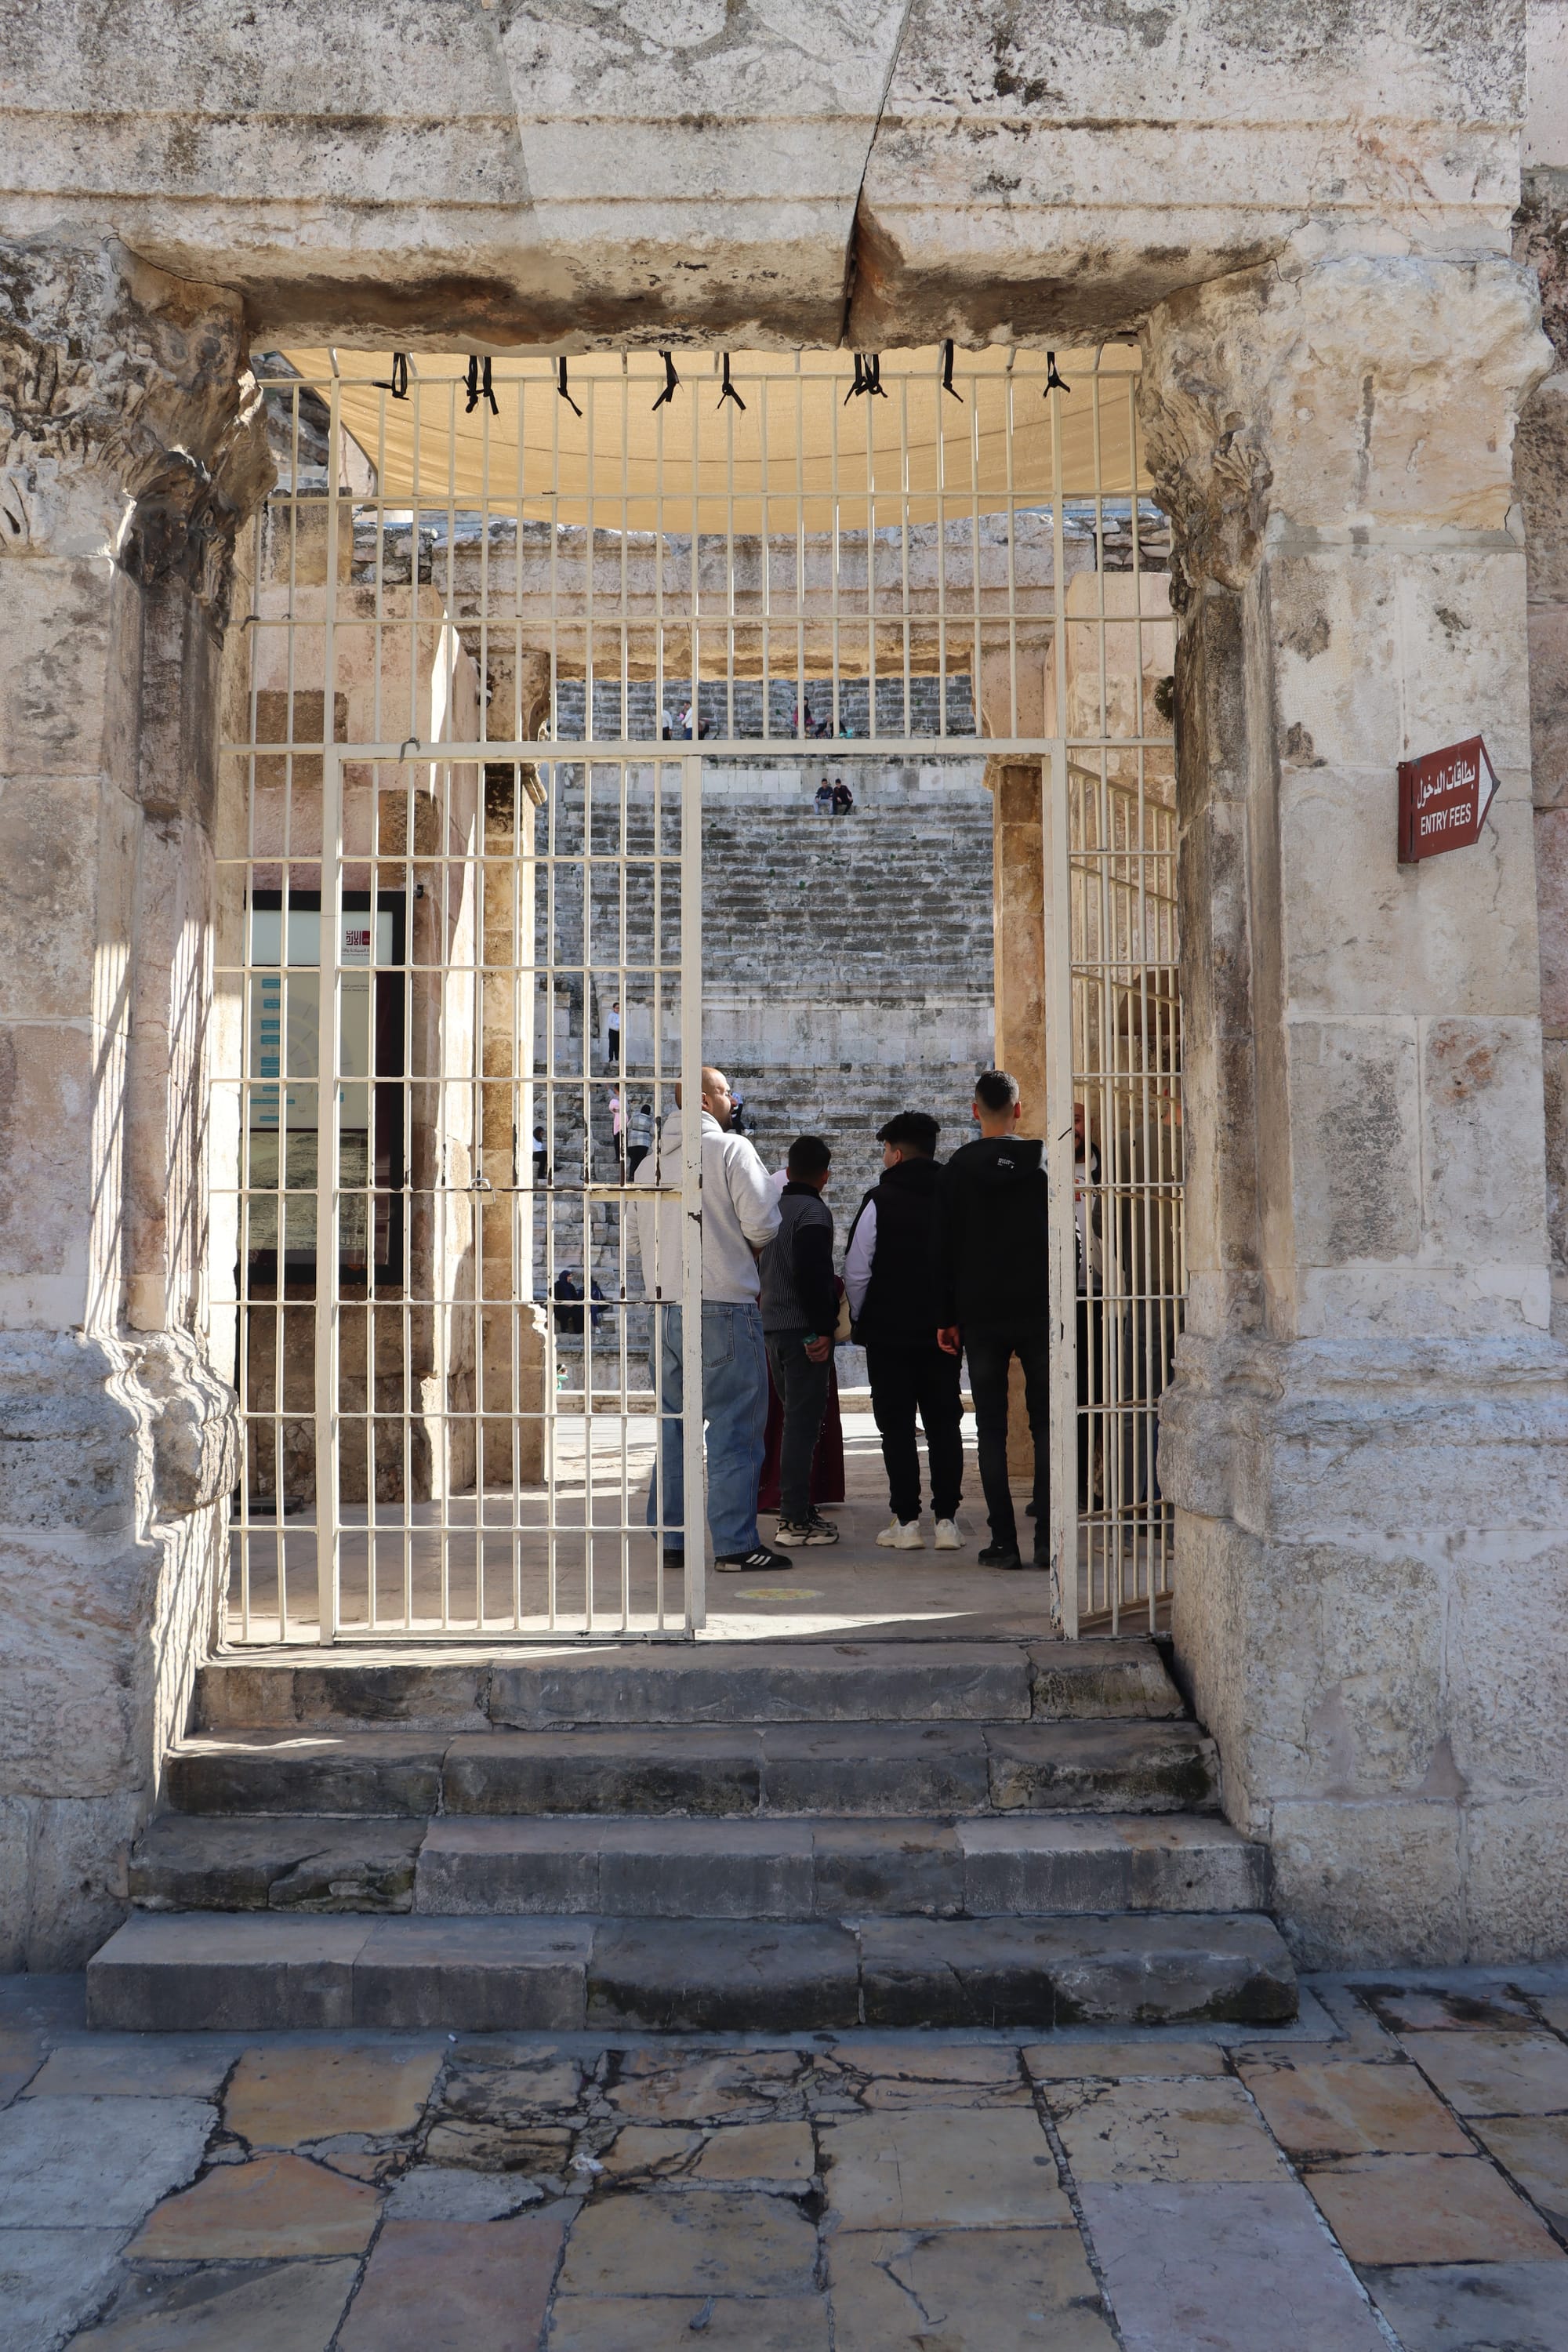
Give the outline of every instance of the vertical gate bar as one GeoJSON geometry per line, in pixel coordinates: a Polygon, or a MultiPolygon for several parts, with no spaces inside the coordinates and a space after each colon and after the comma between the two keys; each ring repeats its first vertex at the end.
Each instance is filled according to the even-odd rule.
{"type": "Polygon", "coordinates": [[[1073,1186],[1072,1001],[1067,667],[1067,595],[1060,392],[1048,393],[1052,457],[1053,636],[1057,708],[1046,797],[1044,905],[1048,914],[1044,961],[1047,1062],[1047,1118],[1053,1391],[1050,1423],[1051,1476],[1051,1612],[1055,1628],[1065,1639],[1077,1639],[1079,1618],[1078,1533],[1077,1258],[1073,1186]]]}
{"type": "Polygon", "coordinates": [[[682,1122],[681,1206],[682,1394],[685,1595],[685,1622],[688,1632],[698,1632],[706,1622],[707,1524],[703,1479],[701,1176],[702,957],[701,812],[702,760],[691,753],[682,760],[680,897],[680,1056],[682,1122]]]}
{"type": "MultiPolygon", "coordinates": [[[[342,873],[342,767],[336,749],[329,740],[322,749],[321,870],[318,941],[318,1092],[315,1319],[315,1436],[318,1638],[328,1644],[337,1638],[340,1551],[339,1505],[339,1247],[338,1244],[340,996],[342,873]]],[[[328,635],[323,728],[329,739],[332,729],[331,614],[336,576],[336,495],[331,488],[328,524],[328,635]]],[[[335,472],[337,393],[334,383],[330,484],[335,472]]]]}

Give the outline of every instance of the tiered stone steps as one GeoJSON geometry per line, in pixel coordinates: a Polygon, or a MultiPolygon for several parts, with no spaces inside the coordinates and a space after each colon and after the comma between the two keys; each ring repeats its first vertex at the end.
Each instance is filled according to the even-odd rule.
{"type": "Polygon", "coordinates": [[[209,1664],[199,1680],[195,1730],[168,1759],[167,1801],[131,1858],[132,1918],[89,1965],[89,2013],[118,2027],[296,2026],[360,2021],[427,2027],[621,2025],[806,2029],[826,2023],[981,2024],[1227,2017],[1264,2022],[1294,2014],[1294,1975],[1267,1906],[1267,1854],[1219,1818],[1214,1743],[1190,1720],[1152,1642],[857,1641],[640,1646],[407,1661],[279,1653],[209,1664]]]}

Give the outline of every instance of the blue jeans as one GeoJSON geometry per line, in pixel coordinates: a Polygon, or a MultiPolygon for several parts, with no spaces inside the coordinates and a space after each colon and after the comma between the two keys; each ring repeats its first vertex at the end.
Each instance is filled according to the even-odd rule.
{"type": "MultiPolygon", "coordinates": [[[[702,1309],[702,1406],[707,1442],[708,1515],[716,1556],[735,1557],[758,1549],[757,1495],[764,1456],[768,1392],[765,1352],[759,1308],[755,1305],[705,1301],[702,1309]]],[[[684,1548],[683,1434],[680,1410],[683,1395],[682,1309],[675,1306],[661,1310],[658,1355],[651,1367],[660,1415],[659,1461],[649,1486],[647,1523],[656,1525],[661,1464],[666,1548],[676,1552],[684,1548]]]]}

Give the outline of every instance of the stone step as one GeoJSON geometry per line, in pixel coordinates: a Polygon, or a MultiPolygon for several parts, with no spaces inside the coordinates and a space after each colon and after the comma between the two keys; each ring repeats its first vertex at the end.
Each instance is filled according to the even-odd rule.
{"type": "Polygon", "coordinates": [[[1190,1721],[1040,1722],[942,1726],[795,1724],[622,1732],[586,1727],[539,1733],[416,1734],[401,1731],[255,1732],[187,1740],[169,1755],[165,1772],[169,1804],[178,1812],[206,1814],[325,1814],[416,1818],[441,1813],[953,1814],[1050,1809],[1159,1813],[1212,1809],[1218,1801],[1215,1744],[1190,1721]]]}
{"type": "Polygon", "coordinates": [[[915,1818],[688,1819],[447,1816],[426,1823],[305,1818],[205,1818],[168,1814],[155,1821],[131,1860],[131,1895],[142,1908],[531,1916],[597,1915],[738,1920],[838,1918],[852,1914],[991,1916],[1123,1911],[1244,1911],[1268,1903],[1268,1853],[1215,1817],[1037,1813],[943,1822],[915,1818]]]}
{"type": "Polygon", "coordinates": [[[1147,1638],[1082,1642],[868,1640],[784,1643],[563,1644],[528,1652],[462,1653],[410,1660],[406,1651],[301,1657],[298,1649],[256,1652],[208,1663],[198,1672],[194,1724],[205,1733],[381,1726],[434,1731],[598,1725],[887,1721],[1148,1720],[1178,1718],[1185,1711],[1157,1645],[1147,1638]]]}
{"type": "Polygon", "coordinates": [[[260,2031],[363,2026],[444,2031],[805,2031],[838,2026],[1048,2029],[1068,2023],[1149,2024],[1209,2020],[1270,2025],[1296,2014],[1295,1969],[1276,1927],[1260,1914],[1131,1915],[978,1920],[878,1919],[803,1924],[710,1924],[696,1937],[688,1924],[617,1918],[310,1917],[184,1913],[132,1916],[88,1965],[89,2022],[113,2031],[260,2031]]]}

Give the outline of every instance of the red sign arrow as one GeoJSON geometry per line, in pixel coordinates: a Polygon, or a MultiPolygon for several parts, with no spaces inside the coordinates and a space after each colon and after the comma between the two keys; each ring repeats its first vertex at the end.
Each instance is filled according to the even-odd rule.
{"type": "Polygon", "coordinates": [[[1479,735],[1398,765],[1398,862],[1408,865],[1477,842],[1499,781],[1479,735]]]}

